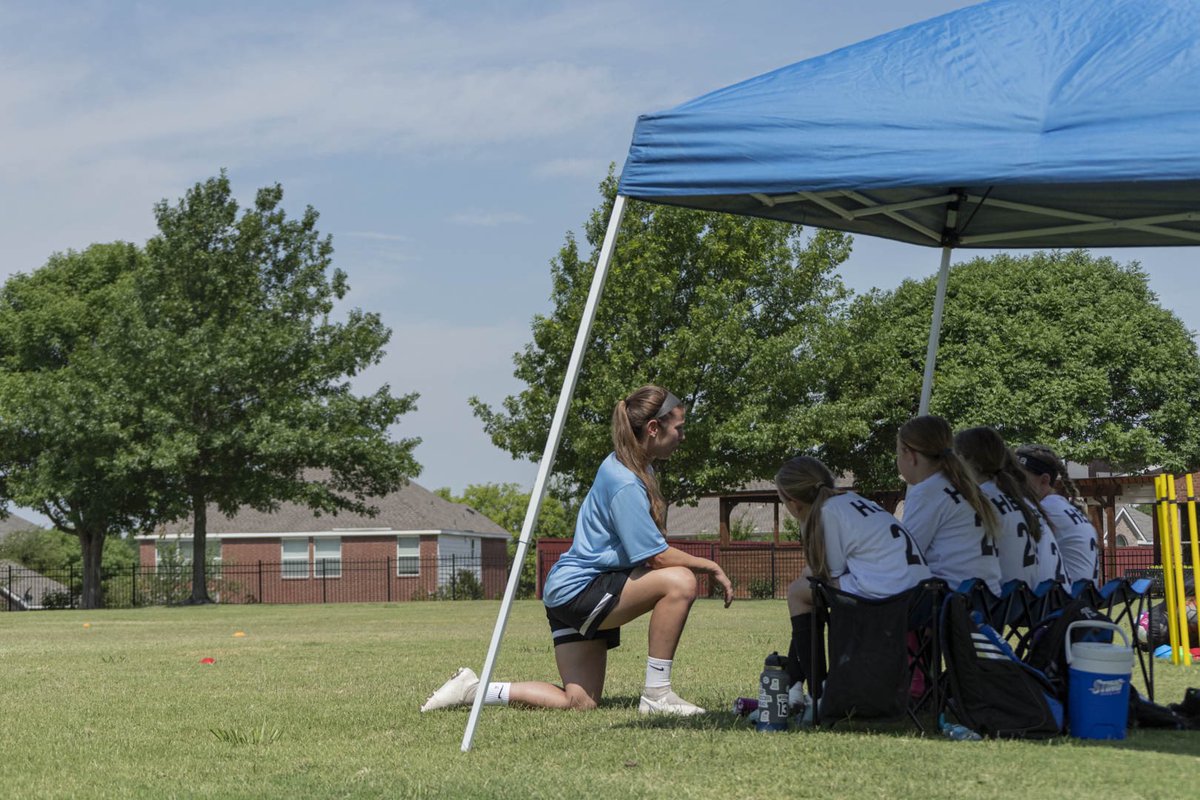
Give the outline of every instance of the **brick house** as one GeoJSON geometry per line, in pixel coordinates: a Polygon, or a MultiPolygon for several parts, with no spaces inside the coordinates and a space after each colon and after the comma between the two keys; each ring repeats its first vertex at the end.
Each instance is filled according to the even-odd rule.
{"type": "MultiPolygon", "coordinates": [[[[396,492],[369,502],[380,510],[376,517],[344,513],[320,516],[302,505],[287,502],[271,514],[245,509],[228,518],[210,505],[207,517],[207,558],[218,567],[210,572],[221,575],[220,584],[209,589],[224,602],[372,602],[420,599],[453,591],[464,579],[487,598],[501,597],[507,575],[508,532],[469,506],[449,502],[411,481],[396,492]]],[[[139,562],[145,569],[190,562],[192,554],[192,522],[190,518],[166,526],[156,534],[138,537],[139,562]]]]}

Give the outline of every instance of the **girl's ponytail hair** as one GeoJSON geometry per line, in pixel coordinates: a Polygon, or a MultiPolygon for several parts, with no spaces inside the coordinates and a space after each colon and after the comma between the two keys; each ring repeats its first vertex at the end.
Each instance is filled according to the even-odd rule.
{"type": "Polygon", "coordinates": [[[956,492],[960,494],[977,515],[982,523],[986,537],[994,543],[999,527],[999,519],[994,507],[983,496],[962,460],[954,451],[952,432],[948,423],[941,416],[927,415],[913,418],[901,426],[898,435],[900,443],[912,450],[938,463],[942,472],[956,492]]]}
{"type": "Polygon", "coordinates": [[[1039,514],[1045,515],[1040,503],[1028,485],[1013,454],[996,431],[989,427],[974,427],[958,432],[954,439],[955,450],[980,478],[993,480],[1001,492],[1017,502],[1027,528],[1035,542],[1040,542],[1042,532],[1039,514]]]}
{"type": "Polygon", "coordinates": [[[645,426],[652,419],[664,416],[675,406],[666,401],[673,396],[664,388],[646,384],[615,404],[612,416],[611,431],[613,447],[618,459],[640,479],[645,487],[650,504],[651,516],[661,532],[666,533],[666,504],[651,466],[645,443],[645,426]],[[672,405],[664,413],[659,411],[667,405],[672,405]]]}
{"type": "Polygon", "coordinates": [[[822,517],[822,507],[829,498],[841,493],[835,489],[833,475],[823,463],[815,458],[800,455],[786,462],[777,472],[775,480],[778,491],[787,497],[810,506],[808,517],[803,523],[803,531],[805,558],[813,575],[823,580],[830,579],[825,534],[822,517]]]}

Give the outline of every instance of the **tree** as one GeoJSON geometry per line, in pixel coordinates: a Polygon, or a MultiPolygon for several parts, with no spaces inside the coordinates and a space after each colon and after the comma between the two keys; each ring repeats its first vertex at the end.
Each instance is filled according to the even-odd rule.
{"type": "MultiPolygon", "coordinates": [[[[9,534],[0,543],[0,559],[15,561],[37,572],[49,574],[66,572],[74,568],[82,575],[82,549],[76,536],[57,530],[30,529],[9,534]]],[[[102,574],[108,574],[120,570],[126,570],[136,562],[136,554],[130,540],[109,535],[104,539],[101,567],[102,574]]]]}
{"type": "Polygon", "coordinates": [[[391,333],[375,314],[349,309],[342,322],[331,321],[334,305],[348,290],[346,274],[332,267],[332,242],[316,230],[317,212],[309,206],[299,219],[289,220],[280,206],[283,194],[279,184],[258,190],[253,206],[240,214],[225,173],[194,186],[175,206],[162,201],[154,210],[160,232],[146,244],[147,267],[137,272],[136,290],[148,332],[142,378],[154,391],[153,423],[156,434],[146,455],[160,472],[159,491],[180,519],[190,513],[193,521],[193,602],[208,601],[204,577],[208,504],[231,516],[241,506],[270,511],[284,501],[300,502],[320,513],[373,513],[368,498],[393,492],[420,470],[411,453],[419,439],[389,439],[388,429],[415,406],[416,395],[392,396],[386,385],[366,397],[353,395],[348,379],[380,360],[391,333]]]}
{"type": "MultiPolygon", "coordinates": [[[[613,404],[642,383],[659,383],[676,393],[689,407],[686,443],[671,459],[660,465],[658,475],[667,501],[687,501],[707,492],[726,489],[774,472],[782,458],[809,442],[805,433],[785,425],[791,405],[805,402],[817,379],[808,356],[811,341],[826,325],[845,294],[833,271],[849,255],[849,236],[823,230],[804,240],[797,226],[772,221],[630,202],[554,467],[565,488],[577,496],[589,486],[600,462],[611,449],[609,425],[613,404]]],[[[514,356],[515,374],[527,387],[496,410],[474,397],[469,402],[495,444],[518,458],[537,458],[542,452],[615,196],[616,182],[611,174],[600,186],[603,199],[585,226],[590,253],[583,257],[571,233],[551,265],[553,312],[533,319],[531,344],[514,356]]]]}
{"type": "MultiPolygon", "coordinates": [[[[448,487],[436,489],[435,494],[449,501],[470,506],[509,532],[512,537],[508,545],[509,556],[514,557],[531,494],[524,491],[515,483],[468,484],[462,496],[454,496],[448,487]]],[[[543,499],[534,533],[534,538],[568,538],[573,536],[574,520],[578,509],[548,492],[543,499]]],[[[518,597],[532,597],[535,590],[535,559],[527,558],[523,565],[518,590],[518,597]]]]}
{"type": "MultiPolygon", "coordinates": [[[[956,265],[950,273],[931,409],[955,426],[992,425],[1012,444],[1037,441],[1053,446],[1064,456],[1080,462],[1102,459],[1131,471],[1157,465],[1177,470],[1200,463],[1200,420],[1193,411],[1200,392],[1200,366],[1195,343],[1179,319],[1159,306],[1138,263],[1124,265],[1077,250],[1020,256],[1000,255],[956,265]]],[[[897,486],[894,456],[896,430],[917,410],[935,277],[858,297],[840,324],[820,343],[818,357],[830,366],[818,404],[796,410],[792,424],[822,431],[826,439],[817,452],[832,468],[850,470],[870,489],[897,486]]]]}
{"type": "MultiPolygon", "coordinates": [[[[451,502],[467,505],[479,512],[516,537],[520,534],[531,495],[515,483],[468,484],[461,496],[456,496],[446,487],[436,489],[434,493],[451,502]]],[[[574,517],[577,510],[550,493],[543,498],[534,537],[568,538],[573,535],[574,517]]]]}
{"type": "Polygon", "coordinates": [[[132,283],[134,273],[142,266],[142,252],[132,244],[114,243],[52,256],[46,265],[30,274],[15,274],[0,292],[0,492],[47,515],[60,530],[77,537],[82,551],[82,607],[97,608],[102,602],[100,577],[106,537],[149,529],[162,507],[150,477],[154,468],[144,457],[148,431],[142,378],[126,356],[142,336],[132,283]]]}

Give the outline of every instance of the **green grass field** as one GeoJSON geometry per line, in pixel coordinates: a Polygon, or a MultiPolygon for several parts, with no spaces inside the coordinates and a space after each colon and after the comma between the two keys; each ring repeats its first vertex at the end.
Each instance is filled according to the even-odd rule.
{"type": "MultiPolygon", "coordinates": [[[[646,621],[640,620],[623,630],[624,645],[610,655],[607,702],[595,713],[568,713],[509,708],[485,708],[472,753],[459,752],[468,709],[420,715],[417,707],[459,664],[481,668],[499,603],[485,602],[304,606],[239,606],[0,614],[0,797],[672,797],[971,798],[1020,797],[1157,798],[1189,795],[1200,760],[1200,734],[1134,730],[1124,742],[953,742],[899,725],[843,725],[832,731],[761,735],[727,711],[736,696],[754,694],[763,655],[787,642],[786,612],[782,601],[742,602],[725,611],[715,600],[698,602],[676,661],[675,683],[681,694],[716,712],[693,720],[640,718],[635,708],[644,670],[646,621]]],[[[541,604],[516,602],[496,672],[499,679],[557,679],[541,604]]],[[[1200,669],[1158,664],[1159,701],[1178,701],[1188,685],[1200,685],[1200,669]]]]}

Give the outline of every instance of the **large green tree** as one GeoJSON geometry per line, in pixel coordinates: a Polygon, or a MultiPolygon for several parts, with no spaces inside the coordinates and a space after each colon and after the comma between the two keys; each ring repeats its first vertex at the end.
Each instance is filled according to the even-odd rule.
{"type": "MultiPolygon", "coordinates": [[[[690,407],[685,444],[658,472],[665,496],[681,502],[773,472],[782,457],[813,441],[786,424],[789,406],[805,401],[817,381],[808,355],[811,340],[825,327],[844,294],[834,270],[849,254],[849,237],[824,230],[806,239],[797,227],[779,222],[630,202],[555,465],[556,475],[574,492],[587,488],[610,446],[609,422],[613,404],[642,383],[659,383],[676,393],[690,407]]],[[[601,186],[603,199],[585,225],[586,253],[570,233],[551,266],[553,311],[532,321],[532,342],[514,357],[516,375],[527,387],[497,410],[473,397],[470,402],[494,443],[516,457],[537,458],[542,452],[615,196],[616,183],[611,174],[601,186]]]]}
{"type": "Polygon", "coordinates": [[[299,501],[320,513],[373,512],[368,499],[394,490],[420,471],[412,453],[419,439],[392,439],[387,430],[415,405],[416,395],[393,396],[386,385],[366,396],[355,395],[348,380],[381,359],[391,332],[377,315],[350,308],[334,317],[335,305],[348,291],[347,275],[332,266],[332,241],[317,232],[317,212],[309,206],[298,219],[288,219],[281,207],[282,189],[277,185],[259,189],[252,206],[240,212],[225,174],[194,185],[175,205],[164,201],[154,208],[160,232],[147,243],[145,268],[138,271],[136,289],[148,332],[141,377],[156,395],[151,412],[155,433],[148,455],[163,479],[158,491],[173,507],[192,516],[194,539],[193,602],[207,601],[204,573],[208,505],[230,515],[243,506],[270,511],[282,501],[299,501]]]}
{"type": "MultiPolygon", "coordinates": [[[[1013,444],[1035,441],[1053,445],[1061,454],[1081,463],[1100,458],[1129,471],[1159,465],[1177,470],[1200,464],[1200,418],[1194,413],[1200,392],[1200,360],[1192,337],[1178,318],[1159,305],[1140,266],[1092,256],[1084,250],[981,257],[953,267],[950,273],[931,407],[955,426],[993,425],[1013,444]]],[[[935,281],[932,277],[857,298],[840,324],[816,346],[827,377],[815,404],[795,408],[793,425],[823,432],[818,453],[833,467],[853,471],[861,483],[876,489],[897,486],[894,452],[896,429],[917,410],[935,281]]]]}
{"type": "Polygon", "coordinates": [[[95,608],[101,606],[101,569],[106,537],[148,529],[165,509],[155,490],[154,469],[146,455],[149,436],[143,378],[126,356],[144,340],[132,277],[143,266],[141,250],[131,244],[115,243],[52,256],[45,266],[29,274],[15,274],[0,292],[0,487],[7,496],[48,516],[58,529],[77,537],[82,550],[82,607],[95,608]]]}
{"type": "MultiPolygon", "coordinates": [[[[509,556],[514,557],[531,494],[514,483],[468,484],[461,496],[454,495],[449,488],[437,488],[434,493],[449,501],[470,506],[509,532],[512,537],[508,545],[509,556]]],[[[572,536],[577,509],[571,502],[561,500],[552,493],[546,493],[539,510],[538,523],[534,531],[534,538],[568,538],[572,536]]],[[[518,597],[533,597],[536,584],[535,559],[527,558],[523,566],[518,588],[518,597]]]]}

